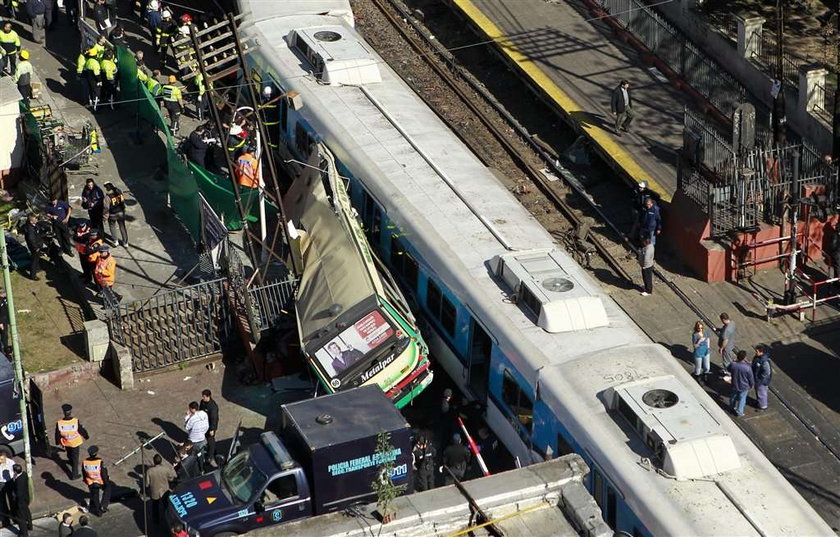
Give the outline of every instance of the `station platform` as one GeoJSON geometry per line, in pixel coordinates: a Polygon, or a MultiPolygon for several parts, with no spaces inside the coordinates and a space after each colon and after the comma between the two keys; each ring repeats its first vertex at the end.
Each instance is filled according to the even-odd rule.
{"type": "Polygon", "coordinates": [[[673,87],[661,74],[645,65],[636,50],[620,40],[606,24],[590,17],[586,5],[580,0],[448,0],[473,25],[479,34],[493,40],[502,56],[526,77],[541,96],[570,120],[614,170],[631,182],[645,181],[668,202],[677,189],[676,152],[682,145],[683,106],[689,102],[688,97],[673,87]],[[611,93],[624,78],[629,81],[635,116],[628,133],[616,134],[610,110],[611,93]]]}

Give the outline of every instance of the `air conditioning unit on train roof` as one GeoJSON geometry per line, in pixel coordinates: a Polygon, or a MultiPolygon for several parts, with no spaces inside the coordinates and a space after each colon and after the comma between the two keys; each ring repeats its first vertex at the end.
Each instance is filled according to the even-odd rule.
{"type": "Polygon", "coordinates": [[[739,457],[731,438],[724,431],[720,423],[675,376],[665,376],[634,381],[610,388],[606,391],[606,400],[610,407],[628,421],[655,455],[663,471],[679,480],[707,477],[723,473],[740,467],[739,457]]]}
{"type": "Polygon", "coordinates": [[[359,85],[382,82],[377,59],[363,42],[343,26],[323,26],[293,30],[288,37],[289,46],[303,56],[311,66],[315,75],[325,84],[336,85],[359,85]]]}
{"type": "Polygon", "coordinates": [[[495,273],[499,277],[513,290],[518,304],[537,318],[537,325],[549,333],[559,333],[607,326],[609,322],[605,309],[600,297],[591,295],[586,288],[564,269],[561,262],[565,259],[555,250],[532,250],[499,255],[493,258],[491,265],[495,273]]]}

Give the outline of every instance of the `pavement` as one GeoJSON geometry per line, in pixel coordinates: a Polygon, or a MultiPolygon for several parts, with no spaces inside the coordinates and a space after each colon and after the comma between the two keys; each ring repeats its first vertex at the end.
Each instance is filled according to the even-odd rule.
{"type": "MultiPolygon", "coordinates": [[[[46,45],[31,43],[28,24],[14,23],[22,39],[22,46],[31,52],[36,75],[43,83],[44,91],[40,102],[51,106],[53,114],[75,129],[81,129],[86,120],[92,122],[100,133],[101,153],[90,156],[94,169],[89,173],[69,172],[68,177],[69,200],[75,217],[87,218],[86,211],[81,208],[80,195],[86,179],[92,176],[99,186],[110,181],[123,190],[127,198],[127,224],[130,248],[114,248],[112,252],[118,264],[116,292],[123,296],[123,303],[157,294],[162,288],[171,287],[199,261],[191,240],[167,203],[167,185],[165,179],[165,155],[163,140],[147,126],[139,130],[134,108],[128,103],[119,106],[113,111],[100,106],[96,114],[81,104],[81,88],[75,74],[75,65],[79,52],[79,35],[62,12],[55,29],[47,33],[46,45]]],[[[130,32],[128,43],[136,48],[150,49],[147,43],[137,36],[138,27],[129,21],[123,21],[130,32]]],[[[99,301],[89,288],[84,297],[98,308],[99,301]]],[[[67,259],[74,268],[80,270],[77,255],[67,259]]],[[[150,61],[155,62],[154,54],[149,54],[150,61]]]]}

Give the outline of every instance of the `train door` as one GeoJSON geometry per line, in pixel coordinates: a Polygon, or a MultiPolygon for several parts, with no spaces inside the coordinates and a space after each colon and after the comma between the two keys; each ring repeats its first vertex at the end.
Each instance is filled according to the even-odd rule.
{"type": "Polygon", "coordinates": [[[469,361],[468,368],[468,385],[475,398],[483,402],[486,401],[488,390],[489,374],[493,342],[484,327],[473,318],[470,323],[469,361]]]}
{"type": "Polygon", "coordinates": [[[611,528],[615,529],[617,521],[617,498],[615,489],[604,476],[601,470],[593,463],[591,473],[593,497],[600,508],[605,521],[611,528]]]}

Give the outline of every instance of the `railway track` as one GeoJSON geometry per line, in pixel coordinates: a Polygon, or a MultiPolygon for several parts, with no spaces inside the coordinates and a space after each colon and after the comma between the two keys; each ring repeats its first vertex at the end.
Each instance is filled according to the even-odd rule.
{"type": "MultiPolygon", "coordinates": [[[[588,232],[586,238],[595,248],[599,256],[618,278],[632,284],[634,280],[625,267],[627,257],[635,258],[636,248],[590,196],[575,176],[561,165],[552,150],[533,137],[477,79],[463,67],[445,47],[437,41],[409,9],[398,0],[367,0],[379,10],[408,45],[440,78],[459,98],[504,149],[525,175],[574,227],[580,226],[585,218],[592,218],[598,221],[602,230],[609,230],[609,236],[588,232]],[[544,170],[536,167],[517,145],[507,130],[511,131],[536,155],[550,173],[561,179],[582,204],[586,211],[573,207],[563,199],[562,193],[548,177],[544,170]],[[487,110],[464,89],[464,84],[482,99],[492,113],[503,119],[509,129],[502,129],[487,110]],[[614,252],[607,243],[618,244],[622,251],[614,252]]],[[[775,388],[770,389],[791,415],[814,436],[817,441],[831,456],[840,461],[840,453],[821,436],[821,432],[795,409],[794,405],[775,388]]],[[[657,267],[654,274],[696,315],[712,328],[716,323],[665,273],[657,267]]],[[[421,95],[427,103],[455,133],[460,133],[460,127],[447,119],[430,100],[421,95]]],[[[460,137],[480,159],[482,152],[469,137],[460,137]]]]}

